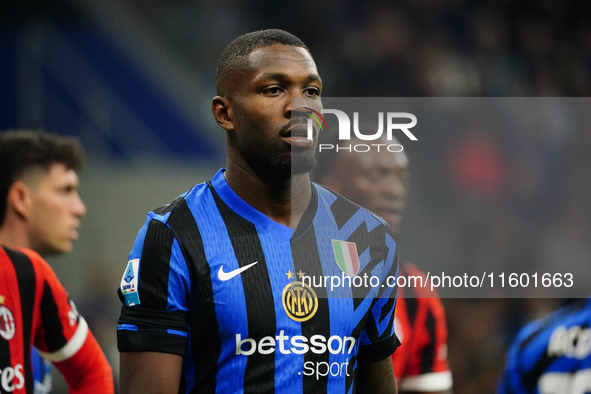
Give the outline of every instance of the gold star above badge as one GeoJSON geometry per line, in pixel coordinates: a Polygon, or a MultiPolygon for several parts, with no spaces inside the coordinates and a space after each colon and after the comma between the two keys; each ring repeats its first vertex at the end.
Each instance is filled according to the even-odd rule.
{"type": "Polygon", "coordinates": [[[304,275],[305,277],[305,273],[301,271],[301,268],[300,270],[297,274],[299,279],[301,279],[304,275]]]}
{"type": "Polygon", "coordinates": [[[5,296],[0,295],[0,305],[3,305],[5,300],[5,296]]]}
{"type": "Polygon", "coordinates": [[[287,274],[286,272],[286,274],[288,278],[289,279],[293,279],[293,274],[290,269],[287,274]]]}

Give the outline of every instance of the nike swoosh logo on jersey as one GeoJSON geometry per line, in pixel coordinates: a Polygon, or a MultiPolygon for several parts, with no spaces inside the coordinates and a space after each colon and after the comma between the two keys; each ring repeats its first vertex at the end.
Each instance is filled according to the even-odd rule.
{"type": "Polygon", "coordinates": [[[238,275],[258,263],[258,261],[255,261],[255,262],[229,272],[224,272],[223,269],[223,264],[220,268],[218,272],[218,278],[222,281],[226,281],[238,275]]]}

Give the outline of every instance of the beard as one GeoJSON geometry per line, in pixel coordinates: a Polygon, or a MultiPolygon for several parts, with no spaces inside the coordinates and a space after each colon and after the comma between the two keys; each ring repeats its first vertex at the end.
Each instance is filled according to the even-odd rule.
{"type": "Polygon", "coordinates": [[[259,176],[275,181],[281,181],[286,180],[297,174],[307,173],[315,167],[316,163],[316,158],[313,152],[292,152],[285,154],[277,155],[269,157],[263,157],[253,152],[244,152],[246,160],[259,176]]]}
{"type": "Polygon", "coordinates": [[[316,158],[313,153],[304,152],[298,153],[292,152],[290,156],[277,156],[271,160],[271,167],[277,176],[289,177],[308,172],[314,168],[316,164],[316,158]]]}

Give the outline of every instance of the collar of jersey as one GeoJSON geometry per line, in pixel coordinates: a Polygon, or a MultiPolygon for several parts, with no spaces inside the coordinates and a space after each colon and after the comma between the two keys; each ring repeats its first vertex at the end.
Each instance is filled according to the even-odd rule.
{"type": "Polygon", "coordinates": [[[215,175],[210,182],[219,196],[224,202],[229,207],[235,212],[258,227],[270,232],[279,237],[290,240],[294,232],[291,228],[271,220],[269,217],[257,210],[242,199],[230,188],[223,174],[226,168],[221,168],[215,175]]]}

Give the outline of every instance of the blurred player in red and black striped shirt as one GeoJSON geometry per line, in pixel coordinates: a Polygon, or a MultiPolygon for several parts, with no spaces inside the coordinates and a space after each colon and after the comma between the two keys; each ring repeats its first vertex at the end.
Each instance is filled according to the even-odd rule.
{"type": "MultiPolygon", "coordinates": [[[[334,150],[318,152],[318,164],[313,180],[376,213],[389,223],[395,235],[400,223],[407,193],[408,167],[409,163],[407,155],[403,152],[388,152],[386,145],[399,144],[394,140],[373,141],[372,150],[365,152],[357,152],[352,148],[350,153],[347,146],[368,142],[355,140],[353,136],[351,141],[339,141],[339,151],[334,150]],[[385,144],[378,151],[377,143],[385,144]]],[[[392,356],[394,372],[400,392],[447,393],[452,389],[452,376],[447,359],[447,328],[444,309],[439,297],[427,287],[399,287],[397,304],[395,314],[395,331],[402,344],[392,356]]],[[[419,268],[401,258],[399,275],[404,276],[426,276],[419,268]]]]}
{"type": "Polygon", "coordinates": [[[50,266],[36,253],[27,249],[15,250],[0,246],[0,368],[3,372],[0,382],[0,392],[33,393],[34,389],[30,349],[34,345],[44,357],[51,360],[67,381],[71,393],[113,393],[113,384],[110,367],[97,341],[89,330],[88,326],[69,298],[65,289],[58,280],[50,266]]]}
{"type": "MultiPolygon", "coordinates": [[[[50,370],[32,347],[38,348],[47,360],[51,360],[64,375],[72,392],[94,392],[109,393],[114,391],[112,371],[101,349],[51,269],[36,253],[30,251],[18,252],[7,248],[1,253],[0,288],[0,366],[3,375],[1,392],[50,393],[52,384],[50,370]]],[[[66,253],[71,250],[73,241],[78,237],[79,218],[85,213],[85,207],[77,193],[78,179],[76,172],[82,165],[82,149],[76,140],[38,131],[13,130],[0,133],[0,245],[11,248],[27,248],[43,255],[66,253]]]]}

